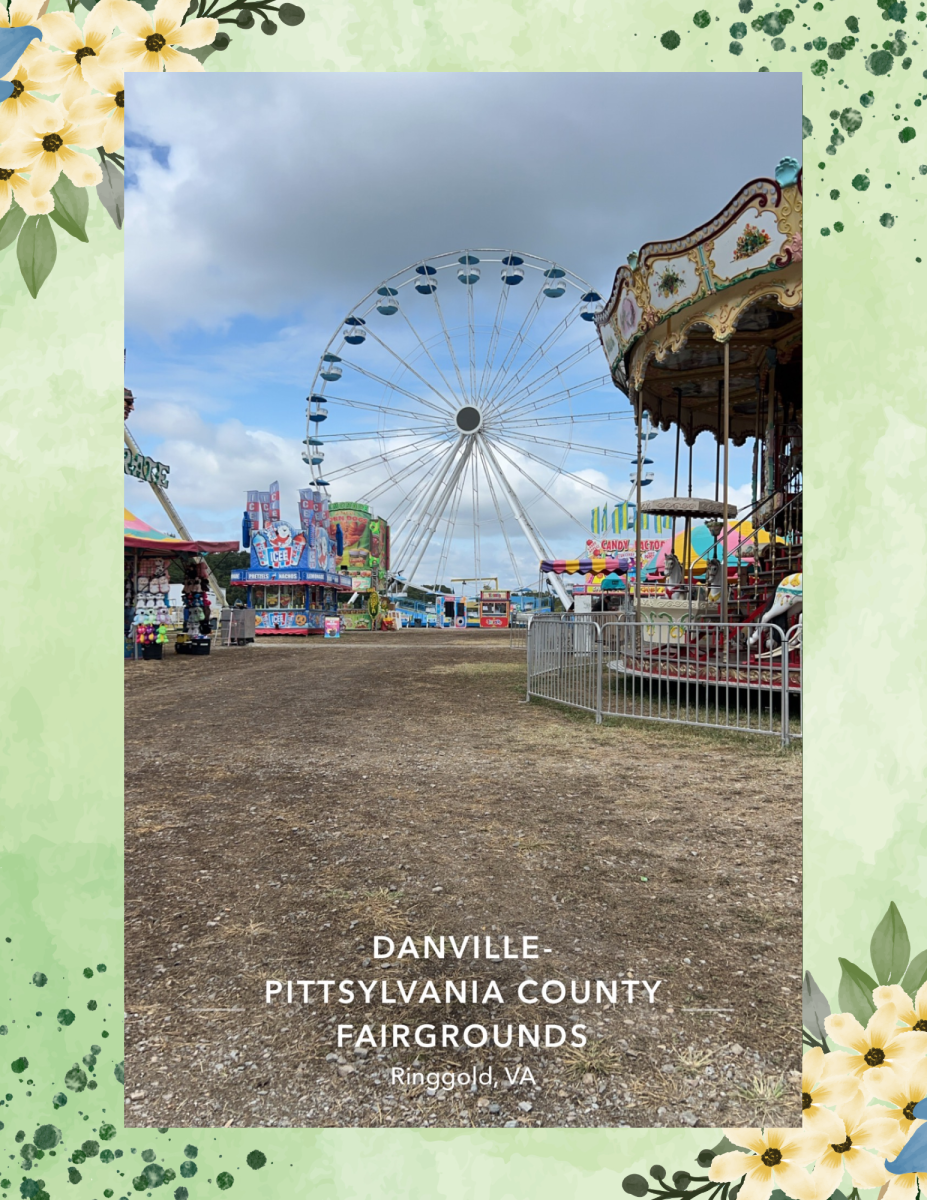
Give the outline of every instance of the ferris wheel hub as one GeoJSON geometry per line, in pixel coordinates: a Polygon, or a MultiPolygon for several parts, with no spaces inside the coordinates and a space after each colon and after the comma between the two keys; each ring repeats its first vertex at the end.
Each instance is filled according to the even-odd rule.
{"type": "Polygon", "coordinates": [[[455,415],[455,423],[460,432],[471,435],[477,433],[482,426],[483,418],[481,410],[473,405],[465,405],[460,407],[455,415]]]}

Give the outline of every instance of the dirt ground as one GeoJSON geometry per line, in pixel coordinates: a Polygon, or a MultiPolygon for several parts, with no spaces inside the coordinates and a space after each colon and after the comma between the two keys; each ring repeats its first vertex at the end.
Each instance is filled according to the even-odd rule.
{"type": "Polygon", "coordinates": [[[800,1125],[801,870],[801,757],[773,740],[629,721],[597,725],[587,715],[524,699],[524,650],[509,649],[507,633],[413,631],[348,634],[339,641],[275,642],[126,666],[126,1124],[132,1126],[663,1126],[800,1125]],[[373,957],[374,935],[404,938],[488,936],[520,949],[522,936],[538,936],[538,961],[373,957]],[[392,1048],[392,1027],[426,1024],[515,1028],[509,1048],[392,1048]],[[370,1003],[337,1004],[338,991],[295,987],[287,1004],[286,980],[375,981],[370,1003]],[[578,981],[579,994],[560,1003],[521,1003],[515,989],[526,979],[578,981]],[[503,1002],[445,1003],[445,984],[497,981],[503,1002]],[[377,1045],[337,1047],[337,1025],[372,1026],[377,1045]],[[442,1002],[403,1003],[395,988],[433,980],[442,1002]],[[594,1001],[596,980],[619,981],[616,1003],[594,1001]],[[518,1046],[519,1025],[541,1029],[541,1047],[518,1046]],[[544,1049],[544,1027],[566,1029],[566,1046],[544,1049]],[[621,980],[661,981],[651,1005],[641,985],[629,990],[621,980]],[[586,1046],[570,1046],[574,1024],[585,1025],[586,1046]],[[266,1004],[266,980],[281,981],[282,993],[266,1004]]]}

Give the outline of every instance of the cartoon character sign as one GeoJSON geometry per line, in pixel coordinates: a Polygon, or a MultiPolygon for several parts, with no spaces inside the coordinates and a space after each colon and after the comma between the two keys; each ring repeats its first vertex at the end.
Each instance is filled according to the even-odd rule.
{"type": "Polygon", "coordinates": [[[293,568],[301,565],[307,545],[307,540],[304,532],[295,533],[285,521],[275,521],[267,527],[252,534],[251,542],[252,566],[256,565],[262,568],[293,568]]]}
{"type": "Polygon", "coordinates": [[[329,570],[330,548],[330,542],[328,530],[324,525],[320,524],[315,528],[315,539],[314,546],[317,569],[324,571],[329,570]]]}

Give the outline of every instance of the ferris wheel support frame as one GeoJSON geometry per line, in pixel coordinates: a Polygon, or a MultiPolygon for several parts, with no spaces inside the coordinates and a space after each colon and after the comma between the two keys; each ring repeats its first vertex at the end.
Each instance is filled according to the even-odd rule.
{"type": "MultiPolygon", "coordinates": [[[[410,580],[415,574],[440,522],[440,517],[453,493],[459,479],[469,460],[472,453],[473,443],[471,438],[464,447],[460,456],[455,464],[450,477],[441,495],[439,503],[429,524],[419,537],[415,544],[415,549],[410,552],[416,554],[415,562],[408,568],[410,580]]],[[[444,474],[450,469],[448,464],[444,474]]],[[[429,515],[425,512],[423,518],[429,515]]]]}
{"type": "MultiPolygon", "coordinates": [[[[481,435],[476,435],[479,439],[481,450],[492,465],[502,488],[506,495],[513,513],[529,544],[537,555],[539,562],[548,557],[549,553],[544,548],[539,537],[513,489],[511,488],[492,451],[481,435]]],[[[559,597],[566,612],[572,608],[573,598],[567,591],[559,576],[549,572],[547,578],[559,597]]]]}

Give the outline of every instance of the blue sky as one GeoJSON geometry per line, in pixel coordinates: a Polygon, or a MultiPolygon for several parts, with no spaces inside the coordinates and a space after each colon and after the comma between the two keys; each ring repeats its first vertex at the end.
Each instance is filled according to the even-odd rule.
{"type": "MultiPolygon", "coordinates": [[[[306,432],[305,404],[322,353],[366,294],[404,268],[445,251],[504,246],[555,263],[606,296],[618,265],[645,241],[679,236],[709,219],[751,178],[771,175],[781,156],[801,156],[801,88],[798,74],[663,75],[211,74],[132,76],[127,111],[126,382],[138,399],[130,426],[146,453],[171,464],[171,495],[193,531],[203,536],[236,536],[245,490],[282,482],[284,515],[295,516],[296,489],[312,479],[300,457],[306,432]]],[[[575,479],[547,472],[530,453],[561,457],[561,448],[523,442],[506,469],[517,496],[557,557],[581,550],[592,504],[630,488],[626,460],[572,450],[562,461],[575,479]]],[[[452,371],[435,305],[406,286],[399,316],[371,318],[370,330],[399,346],[407,317],[420,332],[437,365],[452,371]]],[[[345,477],[349,465],[379,452],[382,444],[330,441],[324,452],[333,500],[354,499],[389,478],[383,463],[345,477]]],[[[478,471],[482,570],[514,583],[505,539],[495,524],[484,475],[478,471]]],[[[474,570],[472,485],[461,489],[457,524],[447,540],[446,576],[474,570]]],[[[574,440],[619,452],[633,452],[633,426],[626,420],[571,427],[574,440]]],[[[466,360],[466,290],[446,271],[439,287],[458,358],[466,360]]],[[[330,402],[324,433],[334,438],[398,421],[330,402]]],[[[627,400],[605,381],[602,386],[552,407],[549,412],[627,412],[627,400]]],[[[529,270],[523,285],[512,289],[500,347],[513,338],[541,277],[529,270]]],[[[650,494],[671,493],[674,435],[662,433],[652,444],[655,478],[650,494]]],[[[488,329],[502,288],[497,263],[486,263],[474,292],[488,329]]],[[[347,370],[337,393],[367,403],[400,395],[347,370]]],[[[695,452],[696,494],[714,495],[715,444],[703,436],[695,452]]],[[[166,521],[145,485],[126,479],[126,506],[162,527],[166,521]]],[[[739,504],[749,497],[750,446],[732,454],[732,484],[739,504]]],[[[500,500],[513,552],[529,579],[536,559],[500,500]]],[[[604,357],[598,350],[563,387],[605,375],[604,357]]],[[[359,364],[388,361],[372,335],[357,352],[359,364]]],[[[542,310],[553,325],[567,303],[578,314],[578,290],[542,310]]],[[[385,515],[402,497],[393,484],[380,490],[375,507],[385,515]]],[[[575,319],[561,345],[577,345],[593,328],[575,319]]],[[[539,316],[521,354],[544,337],[539,316]]],[[[570,428],[557,425],[534,432],[566,439],[570,428]]],[[[430,550],[436,570],[441,526],[430,550]]]]}

